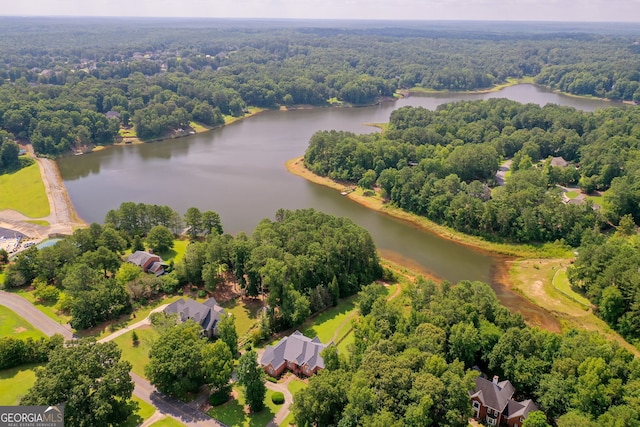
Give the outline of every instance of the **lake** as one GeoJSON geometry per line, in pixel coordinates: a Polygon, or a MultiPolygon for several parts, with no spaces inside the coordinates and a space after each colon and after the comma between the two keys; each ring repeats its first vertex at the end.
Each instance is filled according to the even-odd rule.
{"type": "Polygon", "coordinates": [[[290,111],[268,111],[213,131],[178,139],[128,146],[116,146],[91,154],[60,159],[58,165],[71,199],[80,217],[89,222],[103,222],[106,212],[126,201],[168,205],[183,213],[191,206],[219,212],[226,232],[234,234],[240,231],[251,232],[262,218],[273,218],[277,209],[314,208],[334,215],[345,216],[369,230],[383,256],[418,269],[436,277],[454,282],[465,279],[490,282],[505,305],[522,312],[532,323],[545,324],[552,321],[550,315],[493,280],[495,270],[499,267],[501,260],[486,253],[437,237],[410,224],[367,209],[341,196],[337,191],[311,183],[286,171],[285,162],[304,153],[310,138],[316,131],[333,129],[364,133],[378,131],[364,124],[387,122],[392,111],[403,106],[421,106],[432,109],[446,102],[502,97],[525,103],[557,103],[589,111],[613,105],[609,102],[563,96],[533,85],[523,84],[505,88],[498,92],[483,94],[432,94],[410,97],[369,107],[353,108],[320,108],[290,111]]]}

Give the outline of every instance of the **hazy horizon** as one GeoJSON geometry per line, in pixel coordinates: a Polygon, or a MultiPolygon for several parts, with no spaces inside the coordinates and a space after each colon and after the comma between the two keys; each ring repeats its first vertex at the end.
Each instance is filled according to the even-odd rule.
{"type": "Polygon", "coordinates": [[[317,20],[396,20],[419,21],[474,21],[553,22],[614,22],[634,23],[640,21],[640,0],[574,0],[569,3],[561,0],[346,0],[220,0],[213,2],[209,0],[60,0],[32,0],[28,2],[12,2],[3,6],[0,16],[15,17],[37,17],[188,18],[286,19],[317,20]]]}

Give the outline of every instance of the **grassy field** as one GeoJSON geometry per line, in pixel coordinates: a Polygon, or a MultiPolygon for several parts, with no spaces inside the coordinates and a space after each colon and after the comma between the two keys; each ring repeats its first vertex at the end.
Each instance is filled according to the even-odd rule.
{"type": "Polygon", "coordinates": [[[42,332],[34,328],[33,325],[11,310],[3,306],[0,306],[0,337],[8,337],[24,339],[29,338],[40,338],[45,336],[42,332]]]}
{"type": "Polygon", "coordinates": [[[149,427],[182,427],[186,425],[182,423],[171,417],[167,417],[165,418],[160,420],[150,425],[152,426],[149,427]]]}
{"type": "Polygon", "coordinates": [[[262,307],[262,303],[258,302],[254,304],[245,304],[239,299],[236,299],[220,304],[228,313],[234,314],[236,329],[239,337],[244,336],[257,322],[260,309],[262,307]]]}
{"type": "Polygon", "coordinates": [[[48,200],[38,164],[35,163],[16,172],[0,175],[0,211],[6,209],[12,209],[32,218],[40,218],[50,215],[50,209],[48,200]]]}
{"type": "Polygon", "coordinates": [[[302,329],[302,333],[311,339],[317,335],[323,343],[327,343],[331,341],[336,341],[350,330],[351,326],[351,319],[357,314],[355,303],[357,296],[354,296],[340,300],[338,306],[329,309],[321,313],[317,316],[311,319],[311,324],[302,329]]]}
{"type": "Polygon", "coordinates": [[[175,264],[176,263],[181,260],[185,253],[189,242],[188,240],[182,240],[174,239],[174,246],[171,250],[161,253],[157,253],[162,259],[163,261],[168,263],[173,260],[175,264]]]}
{"type": "Polygon", "coordinates": [[[552,280],[553,286],[568,297],[582,305],[587,309],[591,306],[591,302],[586,298],[582,295],[578,293],[573,290],[569,281],[567,275],[566,269],[560,269],[555,272],[552,280]]]}
{"type": "Polygon", "coordinates": [[[35,368],[41,365],[37,364],[31,364],[0,371],[0,405],[9,406],[14,406],[19,404],[20,400],[35,383],[36,379],[35,372],[35,368]]]}
{"type": "Polygon", "coordinates": [[[153,406],[149,404],[134,395],[131,400],[138,403],[139,406],[137,411],[128,418],[122,426],[123,427],[134,427],[138,426],[154,414],[156,410],[153,406]]]}
{"type": "Polygon", "coordinates": [[[536,304],[552,313],[560,322],[563,330],[567,330],[573,328],[591,331],[596,331],[610,340],[617,342],[637,356],[640,356],[640,351],[627,342],[604,322],[583,305],[568,296],[553,285],[553,278],[557,271],[566,268],[569,260],[563,259],[530,259],[513,262],[510,269],[510,280],[512,288],[536,304]]]}
{"type": "Polygon", "coordinates": [[[52,319],[59,323],[63,324],[67,324],[71,317],[59,312],[56,306],[56,303],[49,303],[51,302],[44,303],[38,302],[33,293],[35,291],[27,291],[23,289],[20,289],[14,292],[21,296],[29,301],[39,310],[52,319]]]}
{"type": "Polygon", "coordinates": [[[132,365],[132,371],[140,376],[145,377],[144,372],[144,368],[150,361],[148,354],[152,344],[159,336],[158,332],[150,326],[145,326],[135,329],[139,339],[139,344],[134,347],[132,340],[132,330],[114,339],[114,341],[122,351],[122,359],[129,361],[132,365]]]}
{"type": "Polygon", "coordinates": [[[274,392],[268,389],[265,399],[265,407],[261,412],[254,414],[245,414],[244,407],[246,403],[242,388],[235,386],[234,389],[238,394],[238,399],[233,399],[222,405],[210,409],[207,414],[216,419],[229,426],[258,427],[266,426],[273,418],[282,405],[276,405],[272,402],[271,398],[274,392]]]}
{"type": "Polygon", "coordinates": [[[568,199],[574,199],[578,196],[579,192],[575,191],[569,191],[565,192],[565,194],[568,199]]]}

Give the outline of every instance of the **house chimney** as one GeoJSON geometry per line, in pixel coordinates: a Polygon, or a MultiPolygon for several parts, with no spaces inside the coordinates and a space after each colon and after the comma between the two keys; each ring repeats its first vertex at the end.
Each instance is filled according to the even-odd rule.
{"type": "Polygon", "coordinates": [[[499,380],[499,377],[496,375],[494,375],[493,380],[492,382],[497,385],[499,380]]]}

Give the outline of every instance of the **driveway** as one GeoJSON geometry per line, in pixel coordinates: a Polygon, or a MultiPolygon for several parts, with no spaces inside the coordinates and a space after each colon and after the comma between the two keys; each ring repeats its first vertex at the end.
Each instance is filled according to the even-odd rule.
{"type": "Polygon", "coordinates": [[[76,338],[69,325],[62,325],[50,318],[33,306],[33,304],[21,296],[3,291],[0,291],[0,304],[8,308],[31,323],[35,327],[40,330],[46,335],[51,336],[57,333],[61,335],[67,340],[76,338]]]}

